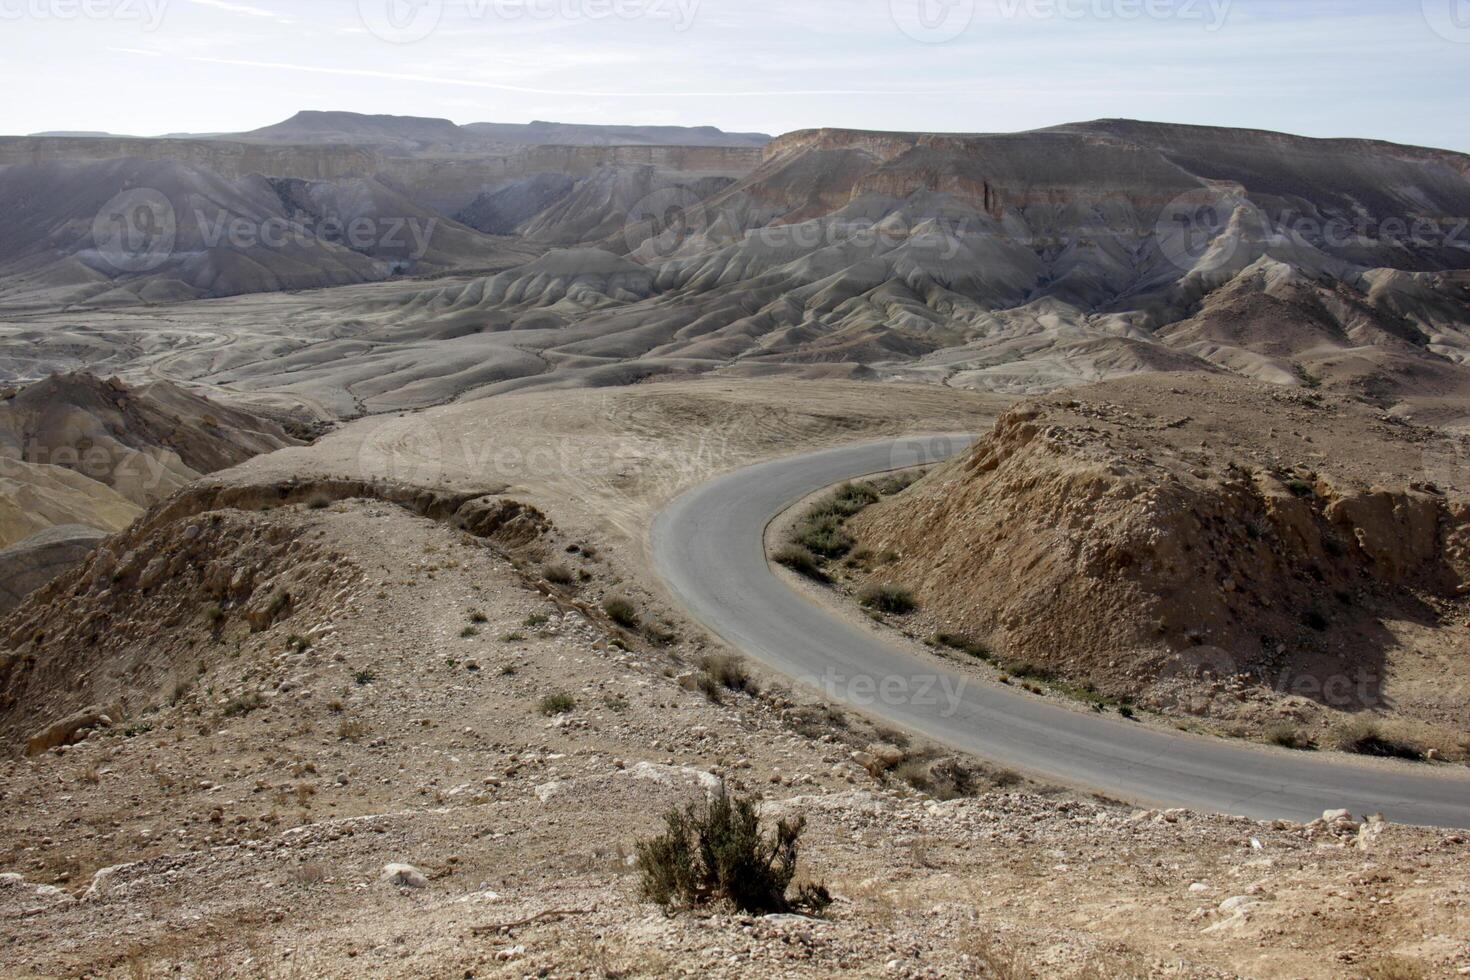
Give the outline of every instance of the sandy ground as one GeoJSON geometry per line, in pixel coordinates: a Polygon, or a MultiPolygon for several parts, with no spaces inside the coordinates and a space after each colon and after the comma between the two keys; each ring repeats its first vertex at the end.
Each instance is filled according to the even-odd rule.
{"type": "Polygon", "coordinates": [[[354,422],[308,448],[260,457],[216,478],[221,482],[252,483],[299,477],[381,478],[446,489],[500,488],[555,515],[558,523],[617,545],[631,557],[640,556],[651,517],[670,499],[722,472],[770,458],[881,436],[985,430],[1010,399],[931,386],[825,381],[802,382],[800,399],[793,399],[791,381],[764,379],[656,381],[625,388],[531,392],[354,422]]]}

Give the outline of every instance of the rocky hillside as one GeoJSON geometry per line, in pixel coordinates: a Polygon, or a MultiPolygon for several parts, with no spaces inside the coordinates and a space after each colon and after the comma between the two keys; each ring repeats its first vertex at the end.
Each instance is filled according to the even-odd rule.
{"type": "Polygon", "coordinates": [[[874,562],[868,580],[912,588],[926,632],[965,637],[990,649],[1019,673],[1051,676],[1180,715],[1205,717],[1255,733],[1288,719],[1325,744],[1330,727],[1354,716],[1423,723],[1421,750],[1462,753],[1470,636],[1470,488],[1462,462],[1470,446],[1317,393],[1265,388],[1225,378],[1164,375],[1079,389],[1060,399],[1024,402],[1004,415],[969,454],[854,519],[855,535],[874,562]]]}

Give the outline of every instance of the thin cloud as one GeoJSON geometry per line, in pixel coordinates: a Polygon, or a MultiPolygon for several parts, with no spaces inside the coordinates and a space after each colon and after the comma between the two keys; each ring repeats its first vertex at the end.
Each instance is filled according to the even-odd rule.
{"type": "Polygon", "coordinates": [[[363,69],[332,68],[277,62],[193,56],[186,58],[191,62],[339,76],[371,78],[491,90],[521,94],[572,97],[656,98],[661,99],[686,98],[817,96],[896,96],[953,94],[954,89],[804,89],[697,91],[665,91],[621,92],[602,90],[585,90],[550,89],[413,73],[400,73],[363,69]]]}
{"type": "Polygon", "coordinates": [[[246,4],[236,3],[229,0],[185,0],[185,2],[198,6],[205,7],[239,15],[269,19],[288,24],[294,22],[292,18],[279,12],[246,4]]]}

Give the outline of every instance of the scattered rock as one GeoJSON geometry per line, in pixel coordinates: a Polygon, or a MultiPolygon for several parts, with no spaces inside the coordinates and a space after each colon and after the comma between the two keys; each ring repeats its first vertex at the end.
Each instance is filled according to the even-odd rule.
{"type": "Polygon", "coordinates": [[[385,865],[379,879],[394,886],[416,889],[422,889],[428,887],[428,878],[420,871],[411,865],[398,863],[385,865]]]}

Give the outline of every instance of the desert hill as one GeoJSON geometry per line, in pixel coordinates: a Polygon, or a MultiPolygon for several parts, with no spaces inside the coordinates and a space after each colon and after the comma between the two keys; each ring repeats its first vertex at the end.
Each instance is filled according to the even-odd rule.
{"type": "Polygon", "coordinates": [[[1470,442],[1404,423],[1341,397],[1245,382],[1225,375],[1153,374],[1020,403],[966,455],[855,519],[856,536],[868,555],[888,556],[862,573],[870,581],[911,586],[930,632],[970,638],[1013,664],[1188,717],[1198,715],[1255,735],[1284,720],[1320,740],[1351,717],[1425,723],[1418,745],[1449,755],[1469,750],[1457,737],[1467,724],[1463,697],[1470,588],[1470,442]]]}
{"type": "Polygon", "coordinates": [[[472,123],[462,127],[465,132],[476,136],[508,142],[535,145],[619,145],[760,147],[770,142],[771,136],[761,133],[727,133],[715,127],[641,126],[573,124],[539,121],[534,121],[528,124],[472,123]]]}
{"type": "Polygon", "coordinates": [[[349,144],[392,143],[400,142],[426,144],[453,142],[463,135],[459,126],[446,119],[383,115],[368,115],[346,112],[302,111],[285,121],[237,135],[237,139],[290,143],[324,142],[349,144]]]}
{"type": "Polygon", "coordinates": [[[446,119],[368,114],[340,111],[301,111],[288,120],[244,133],[209,138],[236,139],[251,142],[371,144],[400,144],[423,147],[452,144],[508,144],[513,145],[612,146],[760,147],[771,141],[770,135],[754,133],[726,133],[715,127],[594,125],[535,121],[527,124],[475,123],[460,126],[446,119]]]}

